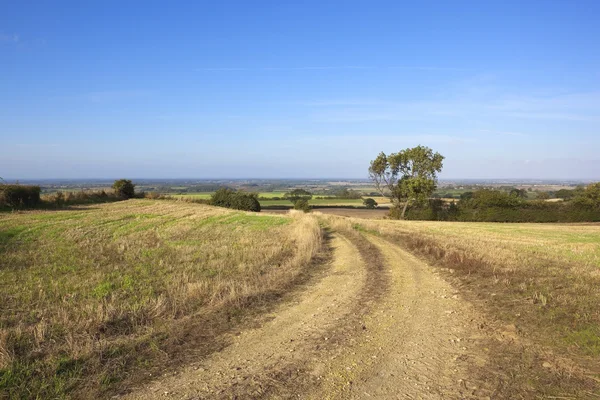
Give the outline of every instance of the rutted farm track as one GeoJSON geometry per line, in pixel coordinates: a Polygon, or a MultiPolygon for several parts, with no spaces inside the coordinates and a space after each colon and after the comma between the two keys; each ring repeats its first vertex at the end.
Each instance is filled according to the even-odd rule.
{"type": "Polygon", "coordinates": [[[398,247],[375,236],[351,231],[340,230],[332,234],[333,259],[316,282],[299,293],[294,300],[279,305],[261,326],[239,332],[231,338],[232,344],[222,351],[160,378],[124,397],[129,399],[168,398],[176,399],[249,398],[415,398],[477,398],[490,396],[490,391],[468,378],[467,365],[481,365],[486,362],[477,352],[477,327],[480,317],[450,286],[427,265],[398,247]]]}

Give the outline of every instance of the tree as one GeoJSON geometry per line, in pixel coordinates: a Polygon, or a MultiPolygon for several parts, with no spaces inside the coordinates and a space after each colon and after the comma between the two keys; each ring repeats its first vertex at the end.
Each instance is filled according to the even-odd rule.
{"type": "Polygon", "coordinates": [[[468,192],[462,192],[464,193],[460,194],[460,200],[469,200],[473,198],[473,194],[475,194],[471,191],[466,191],[468,192]]]}
{"type": "Polygon", "coordinates": [[[294,209],[296,210],[300,210],[306,213],[310,212],[311,206],[310,208],[309,201],[305,199],[298,199],[294,204],[294,209]]]}
{"type": "Polygon", "coordinates": [[[303,189],[295,189],[284,194],[284,199],[291,201],[294,205],[294,209],[300,209],[304,210],[304,208],[296,208],[299,207],[308,207],[310,199],[312,199],[313,194],[303,189]],[[303,204],[296,204],[300,202],[303,204]]]}
{"type": "Polygon", "coordinates": [[[596,182],[598,183],[593,183],[588,185],[574,200],[577,204],[581,206],[592,207],[600,207],[600,182],[596,182]]]}
{"type": "Polygon", "coordinates": [[[378,205],[378,204],[374,199],[370,198],[367,198],[363,200],[363,203],[367,209],[375,209],[378,205]]]}
{"type": "Polygon", "coordinates": [[[598,183],[593,183],[588,185],[585,191],[585,196],[589,199],[596,205],[600,205],[600,182],[596,182],[598,183]]]}
{"type": "Polygon", "coordinates": [[[551,198],[550,194],[549,193],[544,191],[541,191],[537,193],[537,199],[542,200],[546,200],[551,198]]]}
{"type": "Polygon", "coordinates": [[[369,169],[369,176],[373,181],[377,189],[382,195],[390,198],[395,207],[404,202],[401,218],[405,218],[406,210],[410,202],[424,202],[432,195],[436,188],[437,182],[437,174],[442,170],[444,157],[426,146],[419,146],[412,148],[408,148],[388,156],[382,151],[375,160],[371,161],[369,169]]]}
{"type": "Polygon", "coordinates": [[[114,182],[112,187],[117,195],[122,198],[127,199],[134,197],[135,193],[134,187],[135,187],[131,180],[121,179],[114,182]]]}
{"type": "Polygon", "coordinates": [[[337,197],[343,199],[361,199],[362,197],[361,193],[352,189],[344,188],[341,189],[336,191],[335,190],[334,195],[337,197]]]}
{"type": "Polygon", "coordinates": [[[289,200],[293,203],[294,203],[299,200],[308,200],[312,199],[312,193],[309,192],[303,189],[295,189],[287,193],[285,193],[284,198],[289,200]]]}
{"type": "Polygon", "coordinates": [[[511,196],[524,199],[528,197],[527,192],[525,189],[520,189],[514,188],[510,190],[510,196],[511,196]]]}

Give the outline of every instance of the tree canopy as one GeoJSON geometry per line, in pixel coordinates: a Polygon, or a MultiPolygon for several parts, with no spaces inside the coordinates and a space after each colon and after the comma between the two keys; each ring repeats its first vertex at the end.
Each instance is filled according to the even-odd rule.
{"type": "Polygon", "coordinates": [[[295,189],[287,193],[285,193],[284,198],[289,200],[293,203],[295,203],[300,200],[304,200],[308,201],[308,200],[312,199],[312,193],[308,192],[307,190],[301,189],[295,189]]]}
{"type": "Polygon", "coordinates": [[[378,203],[372,198],[367,198],[363,200],[363,203],[367,209],[375,209],[378,205],[378,203]]]}
{"type": "Polygon", "coordinates": [[[399,152],[388,155],[382,152],[370,163],[369,174],[377,189],[382,195],[390,198],[396,207],[404,203],[401,218],[405,217],[406,210],[410,202],[422,202],[427,200],[435,191],[437,183],[437,174],[442,170],[444,157],[440,154],[427,147],[418,145],[417,147],[404,149],[399,152]]]}
{"type": "Polygon", "coordinates": [[[121,179],[115,181],[112,186],[118,196],[127,199],[134,197],[135,193],[135,186],[131,180],[121,179]]]}

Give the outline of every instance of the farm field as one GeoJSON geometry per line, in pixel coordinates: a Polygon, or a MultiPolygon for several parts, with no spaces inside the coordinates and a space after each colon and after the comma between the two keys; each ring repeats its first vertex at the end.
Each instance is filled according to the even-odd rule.
{"type": "Polygon", "coordinates": [[[181,340],[184,336],[196,353],[202,349],[204,338],[208,338],[253,304],[281,292],[295,280],[320,247],[320,229],[315,219],[308,216],[286,217],[239,212],[190,203],[142,200],[121,202],[47,212],[37,211],[0,214],[0,398],[60,398],[64,396],[87,398],[107,393],[125,384],[131,372],[141,369],[150,371],[158,365],[172,363],[185,348],[181,340]]]}
{"type": "MultiPolygon", "coordinates": [[[[186,194],[178,193],[169,193],[169,195],[176,197],[180,197],[184,198],[188,197],[200,199],[210,199],[210,198],[214,192],[207,192],[203,193],[184,193],[186,194]]],[[[286,192],[260,192],[259,197],[269,198],[278,197],[283,197],[286,192]]]]}
{"type": "MultiPolygon", "coordinates": [[[[320,199],[314,198],[309,201],[310,205],[319,206],[346,206],[363,207],[363,199],[320,199]]],[[[276,206],[292,206],[292,203],[288,200],[281,199],[277,200],[259,200],[262,207],[276,206]]],[[[170,194],[174,197],[184,199],[188,198],[197,199],[210,199],[212,193],[195,193],[191,194],[170,194]]],[[[374,199],[380,206],[387,207],[391,205],[389,198],[378,196],[365,196],[364,198],[369,197],[374,199]]],[[[266,192],[262,193],[259,193],[259,197],[267,198],[278,197],[282,198],[285,194],[285,192],[266,192]]]]}
{"type": "Polygon", "coordinates": [[[158,200],[133,200],[56,211],[31,211],[0,214],[0,393],[8,398],[101,398],[150,399],[275,397],[332,398],[359,398],[368,392],[387,399],[400,392],[416,398],[591,398],[600,395],[600,310],[600,224],[510,224],[380,220],[382,210],[356,210],[347,217],[327,212],[272,214],[242,212],[185,202],[158,200]]]}
{"type": "Polygon", "coordinates": [[[395,243],[448,272],[445,276],[461,288],[461,292],[498,324],[497,330],[511,337],[518,346],[496,346],[491,371],[519,371],[504,378],[504,384],[516,386],[510,397],[520,395],[529,386],[530,394],[539,393],[557,396],[568,393],[576,398],[588,398],[591,393],[600,394],[597,379],[600,374],[600,227],[597,223],[575,224],[510,224],[488,223],[452,223],[421,221],[380,221],[354,220],[358,227],[395,243]],[[580,373],[569,375],[575,369],[580,373]]]}

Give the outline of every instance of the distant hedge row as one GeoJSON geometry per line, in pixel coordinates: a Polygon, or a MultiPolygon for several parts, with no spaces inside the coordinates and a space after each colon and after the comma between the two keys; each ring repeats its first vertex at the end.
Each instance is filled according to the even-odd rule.
{"type": "Polygon", "coordinates": [[[256,193],[251,193],[233,190],[225,188],[221,188],[214,193],[211,198],[209,204],[215,206],[223,207],[241,210],[258,212],[262,210],[256,193]]]}
{"type": "Polygon", "coordinates": [[[0,207],[20,208],[27,207],[34,207],[38,205],[41,200],[40,196],[41,190],[40,186],[18,185],[0,185],[0,207]]]}
{"type": "Polygon", "coordinates": [[[96,191],[55,192],[50,194],[40,195],[41,191],[40,186],[14,185],[0,185],[0,209],[14,209],[39,208],[50,209],[59,208],[72,205],[77,205],[101,203],[111,202],[123,200],[123,197],[114,192],[96,191]]]}
{"type": "Polygon", "coordinates": [[[42,198],[43,203],[50,207],[61,207],[71,205],[76,205],[91,204],[111,202],[123,200],[124,198],[113,192],[108,193],[103,190],[97,191],[84,191],[68,192],[64,193],[60,191],[52,194],[44,195],[42,198]]]}
{"type": "MultiPolygon", "coordinates": [[[[427,207],[412,207],[407,211],[406,218],[412,220],[430,220],[476,222],[536,222],[540,223],[547,222],[600,222],[600,207],[593,206],[577,203],[556,203],[540,201],[529,201],[511,206],[474,207],[468,203],[453,203],[449,205],[440,200],[431,200],[427,207]]],[[[392,218],[399,212],[392,209],[391,213],[392,218]]]]}
{"type": "MultiPolygon", "coordinates": [[[[413,220],[431,220],[483,222],[600,222],[600,183],[594,183],[578,191],[577,195],[572,200],[561,202],[549,202],[541,200],[528,201],[519,195],[518,191],[507,193],[496,190],[483,189],[473,192],[468,196],[463,196],[459,202],[446,203],[439,199],[432,199],[425,205],[409,207],[406,218],[413,220]]],[[[390,218],[399,218],[402,212],[397,208],[390,210],[390,218]]]]}

